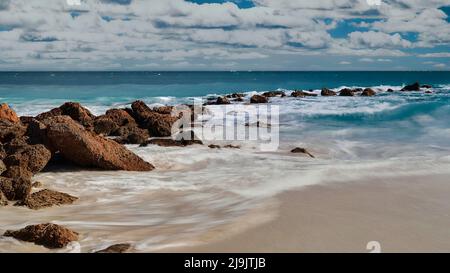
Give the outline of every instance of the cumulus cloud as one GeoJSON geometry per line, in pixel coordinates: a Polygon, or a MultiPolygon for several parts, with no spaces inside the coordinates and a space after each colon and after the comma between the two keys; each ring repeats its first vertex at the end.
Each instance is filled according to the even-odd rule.
{"type": "MultiPolygon", "coordinates": [[[[294,56],[327,56],[338,58],[345,56],[354,56],[367,59],[372,58],[374,62],[391,62],[391,58],[404,57],[412,54],[407,50],[421,47],[432,48],[450,45],[450,30],[446,13],[439,8],[448,4],[448,0],[384,0],[381,6],[371,6],[364,0],[253,0],[249,8],[240,8],[239,1],[201,4],[182,0],[82,0],[80,6],[71,6],[64,0],[0,0],[0,69],[16,68],[43,69],[50,67],[82,69],[90,64],[97,67],[128,69],[153,68],[158,66],[187,68],[201,64],[221,63],[231,67],[252,62],[256,64],[265,60],[267,64],[276,62],[281,55],[294,56]],[[333,35],[340,22],[349,22],[348,33],[337,37],[333,35]]],[[[443,53],[433,52],[420,56],[426,58],[448,57],[443,53]]]]}

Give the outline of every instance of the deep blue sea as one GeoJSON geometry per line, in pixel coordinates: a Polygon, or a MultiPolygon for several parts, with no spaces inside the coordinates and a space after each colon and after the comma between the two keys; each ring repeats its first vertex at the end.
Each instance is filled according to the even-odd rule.
{"type": "MultiPolygon", "coordinates": [[[[115,243],[132,242],[137,251],[156,251],[168,246],[192,245],[193,240],[217,228],[221,231],[238,229],[257,223],[261,216],[268,217],[277,212],[267,200],[281,192],[314,184],[356,181],[369,181],[373,183],[389,183],[398,179],[408,180],[412,177],[450,176],[450,72],[149,72],[17,73],[0,73],[0,102],[9,104],[21,115],[36,115],[69,101],[79,101],[98,116],[113,107],[127,107],[133,100],[140,99],[151,105],[174,105],[209,96],[240,92],[246,93],[244,105],[252,94],[281,89],[289,95],[295,89],[311,90],[320,95],[320,88],[327,87],[337,91],[345,87],[372,87],[378,94],[373,97],[338,97],[272,98],[269,105],[279,106],[280,145],[278,151],[262,152],[251,143],[238,142],[242,149],[211,149],[206,145],[169,148],[152,145],[147,147],[127,146],[157,168],[149,173],[108,172],[71,170],[60,172],[44,172],[35,177],[47,187],[81,197],[75,205],[46,210],[42,213],[9,210],[3,210],[4,229],[16,229],[23,226],[23,222],[55,221],[59,224],[66,225],[83,234],[83,239],[80,243],[83,251],[94,251],[115,243]],[[427,92],[399,92],[403,86],[417,81],[434,86],[427,92]],[[314,154],[314,158],[289,152],[296,147],[304,147],[314,154]]],[[[27,251],[44,251],[29,245],[0,239],[0,250],[27,251]]],[[[209,106],[209,116],[221,112],[221,106],[209,106]]],[[[204,143],[223,144],[212,141],[204,143]]]]}

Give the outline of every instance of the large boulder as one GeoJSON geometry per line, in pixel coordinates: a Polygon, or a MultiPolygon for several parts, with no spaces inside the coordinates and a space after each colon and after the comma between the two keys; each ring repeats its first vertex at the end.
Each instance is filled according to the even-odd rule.
{"type": "Polygon", "coordinates": [[[327,88],[323,88],[321,92],[321,96],[336,96],[337,94],[337,93],[327,88]]]}
{"type": "Polygon", "coordinates": [[[406,85],[403,89],[402,87],[401,91],[420,91],[421,88],[420,83],[417,82],[410,85],[406,85]]]}
{"type": "Polygon", "coordinates": [[[117,142],[121,144],[141,144],[148,140],[150,137],[149,133],[147,129],[142,129],[135,125],[131,125],[121,127],[112,134],[112,135],[117,136],[119,137],[114,140],[117,142]]]}
{"type": "Polygon", "coordinates": [[[125,126],[133,125],[137,126],[137,124],[133,117],[125,110],[121,109],[111,109],[106,112],[105,116],[111,119],[116,125],[120,127],[125,126]]]}
{"type": "Polygon", "coordinates": [[[45,121],[47,125],[46,135],[53,151],[59,151],[64,158],[81,166],[90,167],[95,167],[107,170],[146,171],[155,169],[150,163],[146,162],[123,146],[112,140],[107,139],[94,133],[88,131],[77,123],[67,116],[51,117],[45,121]]]}
{"type": "Polygon", "coordinates": [[[51,117],[66,115],[71,117],[74,120],[78,122],[87,128],[92,128],[95,117],[88,109],[82,107],[80,103],[72,102],[67,102],[58,108],[55,108],[49,111],[36,116],[36,120],[42,121],[51,117]]]}
{"type": "Polygon", "coordinates": [[[17,231],[6,231],[4,235],[6,237],[12,237],[19,240],[28,242],[32,242],[38,245],[41,245],[51,249],[60,248],[66,247],[70,242],[78,240],[78,233],[75,232],[67,228],[55,224],[47,223],[45,224],[31,225],[17,231]]]}
{"type": "Polygon", "coordinates": [[[151,136],[156,137],[168,137],[172,135],[172,129],[176,123],[180,118],[180,116],[173,116],[170,114],[161,114],[154,111],[149,108],[143,101],[137,101],[132,104],[132,108],[135,119],[139,123],[140,127],[148,130],[151,136]]]}
{"type": "Polygon", "coordinates": [[[69,204],[71,204],[77,200],[78,198],[65,193],[58,192],[51,190],[45,189],[38,192],[33,193],[22,201],[16,204],[19,206],[25,206],[31,209],[36,210],[49,207],[55,206],[59,206],[69,204]]]}
{"type": "Polygon", "coordinates": [[[250,102],[254,104],[268,103],[269,102],[267,97],[265,96],[257,95],[255,95],[251,97],[250,102]]]}
{"type": "Polygon", "coordinates": [[[8,105],[4,103],[5,104],[0,104],[0,120],[3,120],[8,121],[14,123],[18,123],[20,122],[20,118],[17,115],[8,105]]]}
{"type": "Polygon", "coordinates": [[[106,116],[100,116],[94,120],[94,132],[98,134],[102,134],[106,136],[110,135],[114,132],[119,129],[119,126],[110,118],[106,116]]]}
{"type": "Polygon", "coordinates": [[[40,172],[47,164],[51,158],[51,152],[43,145],[39,144],[37,145],[28,145],[24,147],[19,149],[14,153],[5,158],[4,162],[8,167],[13,166],[17,166],[26,170],[34,174],[40,172]]]}

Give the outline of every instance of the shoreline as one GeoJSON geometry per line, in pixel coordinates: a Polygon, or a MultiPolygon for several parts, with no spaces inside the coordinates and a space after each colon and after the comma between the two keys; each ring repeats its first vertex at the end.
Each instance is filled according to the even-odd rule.
{"type": "Polygon", "coordinates": [[[280,203],[278,216],[272,220],[234,235],[207,244],[190,247],[165,249],[161,252],[217,252],[221,253],[238,252],[250,253],[287,252],[355,252],[368,253],[367,244],[372,241],[379,241],[382,252],[448,252],[450,248],[450,220],[448,213],[450,206],[447,201],[450,193],[450,186],[447,175],[432,175],[400,178],[378,179],[308,186],[279,194],[277,198],[280,203]]]}

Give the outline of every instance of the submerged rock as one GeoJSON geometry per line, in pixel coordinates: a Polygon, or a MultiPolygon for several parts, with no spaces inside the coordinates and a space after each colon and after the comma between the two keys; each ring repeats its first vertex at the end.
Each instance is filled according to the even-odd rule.
{"type": "Polygon", "coordinates": [[[250,102],[254,104],[258,104],[267,103],[269,102],[267,98],[267,97],[259,95],[255,95],[251,97],[250,102]]]}
{"type": "Polygon", "coordinates": [[[305,92],[303,91],[297,91],[299,90],[295,91],[291,93],[291,97],[308,97],[306,96],[316,97],[317,95],[317,94],[305,92]]]}
{"type": "Polygon", "coordinates": [[[13,231],[7,230],[3,236],[10,237],[23,241],[30,242],[50,248],[62,248],[67,246],[70,242],[74,241],[78,241],[78,233],[75,232],[67,228],[55,224],[47,223],[45,224],[31,225],[17,231],[13,231]]]}
{"type": "Polygon", "coordinates": [[[124,253],[130,250],[131,249],[131,245],[127,243],[122,243],[124,244],[118,244],[110,246],[102,250],[97,251],[96,253],[124,253]]]}
{"type": "Polygon", "coordinates": [[[52,117],[46,121],[47,125],[47,137],[54,151],[59,151],[64,158],[78,165],[88,167],[96,167],[107,170],[145,171],[152,171],[154,168],[150,163],[146,162],[123,146],[112,140],[110,140],[85,130],[84,128],[67,116],[52,117]]]}
{"type": "Polygon", "coordinates": [[[401,89],[401,91],[420,91],[420,85],[417,81],[416,83],[409,85],[408,85],[401,89]]]}
{"type": "Polygon", "coordinates": [[[327,88],[323,88],[321,92],[321,96],[336,96],[337,94],[337,93],[327,88]]]}
{"type": "Polygon", "coordinates": [[[197,144],[199,145],[203,145],[202,141],[193,139],[194,140],[187,140],[183,139],[179,140],[169,139],[151,139],[141,146],[146,146],[150,144],[165,147],[183,147],[197,144]]]}
{"type": "Polygon", "coordinates": [[[313,155],[308,151],[304,148],[300,148],[298,147],[296,148],[292,150],[291,149],[291,153],[302,153],[307,155],[313,158],[315,158],[315,156],[313,155]]]}
{"type": "Polygon", "coordinates": [[[55,206],[59,206],[69,204],[71,204],[77,200],[78,198],[65,193],[58,192],[51,190],[45,189],[38,192],[33,193],[22,201],[17,204],[19,206],[25,206],[31,209],[37,210],[40,209],[55,206]]]}
{"type": "Polygon", "coordinates": [[[376,94],[376,93],[373,89],[369,88],[366,88],[361,94],[361,96],[367,96],[365,97],[375,96],[376,94]]]}
{"type": "Polygon", "coordinates": [[[20,119],[14,111],[5,103],[1,104],[0,105],[0,120],[15,123],[19,123],[20,121],[20,119]]]}
{"type": "Polygon", "coordinates": [[[269,91],[271,92],[267,92],[263,93],[263,96],[268,97],[275,97],[279,96],[284,97],[286,96],[285,92],[281,91],[269,91]]]}

